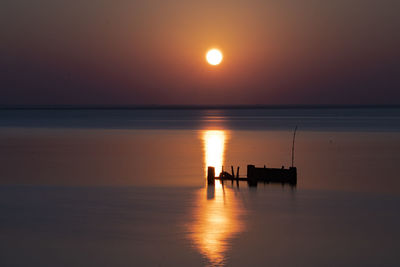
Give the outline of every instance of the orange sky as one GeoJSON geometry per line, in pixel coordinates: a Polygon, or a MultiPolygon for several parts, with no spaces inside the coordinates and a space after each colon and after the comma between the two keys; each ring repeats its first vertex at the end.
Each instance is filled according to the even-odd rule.
{"type": "Polygon", "coordinates": [[[0,12],[1,18],[0,71],[0,104],[376,104],[398,104],[400,98],[399,87],[399,74],[400,20],[397,13],[400,7],[397,0],[369,1],[362,0],[316,1],[261,1],[257,0],[243,1],[236,0],[226,1],[154,1],[93,1],[83,0],[78,2],[39,0],[34,2],[26,0],[18,1],[5,0],[0,12]],[[215,69],[206,64],[204,58],[207,48],[217,47],[225,54],[223,63],[215,69]]]}

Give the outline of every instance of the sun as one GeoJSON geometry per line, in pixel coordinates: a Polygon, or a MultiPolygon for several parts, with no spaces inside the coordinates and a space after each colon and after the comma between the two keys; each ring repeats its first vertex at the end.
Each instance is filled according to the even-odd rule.
{"type": "Polygon", "coordinates": [[[207,62],[211,65],[219,65],[221,62],[223,58],[223,56],[220,50],[216,49],[212,49],[207,52],[206,57],[207,62]]]}

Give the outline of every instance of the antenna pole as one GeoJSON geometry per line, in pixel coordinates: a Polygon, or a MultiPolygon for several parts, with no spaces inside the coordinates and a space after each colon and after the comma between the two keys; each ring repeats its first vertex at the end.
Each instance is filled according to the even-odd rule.
{"type": "Polygon", "coordinates": [[[295,142],[295,138],[298,126],[296,125],[293,136],[292,151],[292,168],[294,165],[294,154],[295,142]]]}

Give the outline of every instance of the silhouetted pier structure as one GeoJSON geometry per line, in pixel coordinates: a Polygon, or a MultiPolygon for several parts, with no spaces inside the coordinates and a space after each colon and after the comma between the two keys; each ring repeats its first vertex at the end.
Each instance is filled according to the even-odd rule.
{"type": "Polygon", "coordinates": [[[240,168],[237,167],[236,177],[235,175],[233,166],[231,166],[231,173],[224,171],[223,166],[221,172],[217,178],[215,175],[215,168],[208,165],[207,176],[208,185],[214,185],[216,179],[221,181],[222,185],[225,180],[236,181],[239,187],[239,181],[247,181],[249,186],[257,186],[257,182],[287,184],[293,186],[297,186],[297,169],[294,165],[294,156],[295,140],[296,134],[298,127],[296,126],[294,130],[292,144],[292,150],[291,167],[285,169],[283,165],[282,168],[267,168],[264,164],[264,167],[255,167],[255,165],[247,165],[247,177],[240,177],[239,172],[240,168]]]}
{"type": "Polygon", "coordinates": [[[247,165],[247,177],[239,177],[239,166],[235,176],[233,165],[231,168],[232,173],[229,173],[223,170],[219,175],[220,176],[215,176],[215,168],[210,166],[208,167],[207,178],[208,184],[211,185],[215,184],[215,180],[220,180],[222,183],[227,180],[230,181],[238,181],[247,181],[249,186],[257,186],[257,182],[271,183],[275,183],[288,184],[294,186],[297,184],[297,167],[290,167],[286,170],[282,165],[282,168],[267,168],[266,166],[262,167],[256,167],[253,165],[247,165]]]}

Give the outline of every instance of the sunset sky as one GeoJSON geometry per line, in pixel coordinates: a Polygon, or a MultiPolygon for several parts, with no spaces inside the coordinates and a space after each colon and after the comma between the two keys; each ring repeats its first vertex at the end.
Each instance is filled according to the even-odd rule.
{"type": "Polygon", "coordinates": [[[310,0],[299,1],[285,0],[221,0],[217,1],[159,0],[68,1],[64,0],[2,0],[0,4],[0,105],[45,104],[110,104],[114,105],[187,104],[400,104],[400,0],[340,0],[332,1],[310,0]],[[224,55],[222,63],[217,66],[208,65],[205,59],[207,50],[217,47],[224,55]]]}

